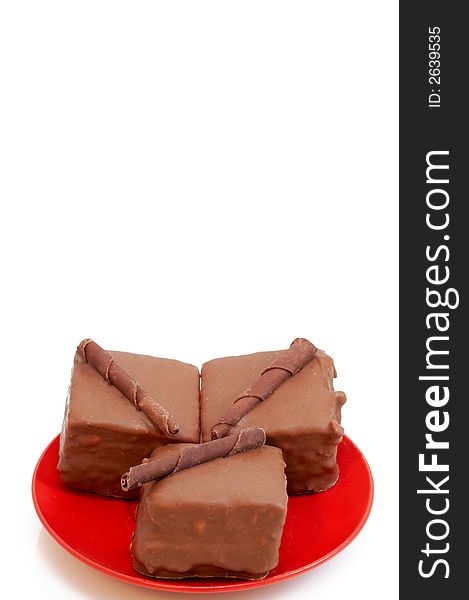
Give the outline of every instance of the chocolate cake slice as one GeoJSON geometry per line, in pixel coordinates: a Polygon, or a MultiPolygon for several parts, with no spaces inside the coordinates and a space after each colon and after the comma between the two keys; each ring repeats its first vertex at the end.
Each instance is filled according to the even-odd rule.
{"type": "Polygon", "coordinates": [[[296,339],[289,350],[266,352],[211,360],[203,365],[201,375],[201,427],[203,440],[234,433],[245,427],[261,427],[265,429],[268,444],[282,449],[287,466],[286,471],[289,494],[297,494],[325,491],[335,483],[339,475],[336,459],[337,446],[342,439],[341,408],[346,399],[344,393],[333,391],[333,379],[336,375],[333,359],[305,339],[296,339]]]}
{"type": "Polygon", "coordinates": [[[155,450],[149,462],[137,468],[138,476],[134,476],[132,470],[122,478],[124,487],[132,480],[147,481],[146,470],[150,469],[158,480],[144,483],[131,550],[134,566],[137,571],[148,576],[162,578],[207,577],[228,577],[254,579],[265,577],[278,563],[278,552],[287,510],[287,497],[282,452],[277,448],[262,445],[266,434],[261,430],[252,428],[222,439],[195,446],[184,444],[168,445],[155,450]],[[261,442],[251,444],[248,438],[256,437],[259,430],[262,434],[261,442]]]}
{"type": "Polygon", "coordinates": [[[123,492],[120,483],[122,473],[151,454],[155,447],[174,442],[199,442],[199,372],[196,367],[179,361],[137,354],[113,351],[107,352],[90,340],[84,340],[79,346],[75,357],[61,436],[58,468],[62,481],[75,489],[122,497],[138,497],[137,491],[123,492]]]}

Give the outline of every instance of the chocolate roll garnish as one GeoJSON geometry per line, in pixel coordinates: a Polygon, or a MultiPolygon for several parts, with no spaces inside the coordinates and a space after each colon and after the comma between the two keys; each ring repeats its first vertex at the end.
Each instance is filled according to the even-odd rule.
{"type": "Polygon", "coordinates": [[[225,437],[235,425],[250,411],[258,404],[266,399],[283,383],[289,378],[297,373],[314,358],[317,348],[310,342],[303,338],[296,338],[286,352],[278,357],[272,364],[264,370],[254,384],[236,399],[233,405],[227,412],[221,422],[213,426],[211,430],[212,439],[217,439],[225,437]]]}
{"type": "Polygon", "coordinates": [[[221,458],[258,448],[266,443],[265,431],[261,428],[254,427],[243,429],[237,434],[192,446],[184,447],[179,454],[169,455],[158,460],[151,460],[130,468],[128,472],[123,474],[121,480],[121,487],[125,492],[150,481],[155,481],[178,472],[213,460],[217,458],[221,458]]]}
{"type": "Polygon", "coordinates": [[[77,350],[90,365],[93,366],[108,383],[116,387],[126,398],[134,404],[137,409],[142,411],[166,436],[171,436],[179,432],[179,427],[166,409],[165,409],[151,396],[121,367],[117,363],[110,354],[96,343],[90,339],[85,339],[79,345],[77,350]]]}

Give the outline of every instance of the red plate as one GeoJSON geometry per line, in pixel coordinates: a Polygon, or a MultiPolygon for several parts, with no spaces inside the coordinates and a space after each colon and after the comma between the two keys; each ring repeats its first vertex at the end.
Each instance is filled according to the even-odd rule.
{"type": "Polygon", "coordinates": [[[357,535],[365,523],[371,508],[373,497],[373,482],[369,467],[363,455],[346,435],[338,449],[340,476],[336,485],[326,492],[289,498],[288,512],[281,545],[279,565],[264,579],[252,581],[221,579],[194,579],[172,580],[152,579],[139,574],[133,569],[128,548],[134,527],[137,502],[108,498],[95,494],[76,492],[61,484],[56,468],[58,459],[59,435],[48,446],[38,461],[33,477],[32,486],[33,501],[38,515],[44,526],[56,541],[75,557],[98,570],[126,582],[149,588],[180,592],[223,592],[240,590],[273,584],[305,572],[325,562],[346,547],[357,535]]]}

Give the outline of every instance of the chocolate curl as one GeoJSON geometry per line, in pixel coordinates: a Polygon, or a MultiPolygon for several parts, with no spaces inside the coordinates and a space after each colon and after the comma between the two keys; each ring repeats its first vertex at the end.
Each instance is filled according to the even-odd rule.
{"type": "Polygon", "coordinates": [[[183,448],[179,454],[165,456],[159,459],[149,460],[139,465],[130,468],[130,470],[122,475],[121,486],[125,492],[150,481],[155,481],[183,470],[214,460],[258,448],[265,444],[266,436],[264,429],[255,427],[242,429],[238,434],[231,435],[218,440],[211,441],[183,448]]]}
{"type": "Polygon", "coordinates": [[[167,436],[171,436],[175,434],[179,431],[179,427],[175,422],[171,415],[134,380],[123,368],[118,365],[110,354],[96,343],[90,339],[85,339],[79,345],[77,350],[91,366],[93,366],[98,372],[108,383],[113,385],[127,398],[133,403],[138,410],[142,410],[149,419],[167,436]]]}
{"type": "Polygon", "coordinates": [[[261,402],[268,398],[276,389],[290,377],[297,373],[314,358],[317,348],[310,342],[303,338],[296,338],[288,350],[274,361],[271,366],[265,369],[251,387],[238,397],[224,416],[221,422],[212,427],[211,434],[212,439],[218,439],[226,436],[235,425],[250,411],[261,402]]]}

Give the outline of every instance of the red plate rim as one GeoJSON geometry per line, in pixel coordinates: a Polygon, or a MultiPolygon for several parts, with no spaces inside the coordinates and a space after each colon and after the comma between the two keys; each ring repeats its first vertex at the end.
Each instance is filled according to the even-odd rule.
{"type": "Polygon", "coordinates": [[[150,589],[184,593],[218,593],[240,591],[270,585],[286,580],[313,569],[324,563],[339,553],[353,541],[363,528],[369,516],[372,507],[374,496],[374,483],[370,467],[364,455],[348,436],[343,436],[360,455],[366,470],[369,479],[370,491],[367,504],[360,521],[351,534],[329,552],[312,562],[297,568],[267,578],[254,580],[234,580],[233,584],[225,583],[220,587],[212,584],[202,585],[199,578],[197,587],[190,585],[189,580],[183,580],[188,583],[182,584],[180,579],[177,583],[163,579],[138,579],[107,567],[85,556],[67,543],[55,530],[49,523],[42,512],[36,492],[36,486],[37,474],[42,461],[52,445],[57,442],[61,435],[57,435],[47,446],[40,456],[33,473],[32,482],[32,495],[34,507],[43,526],[55,541],[74,557],[91,567],[114,578],[130,584],[150,589]]]}

